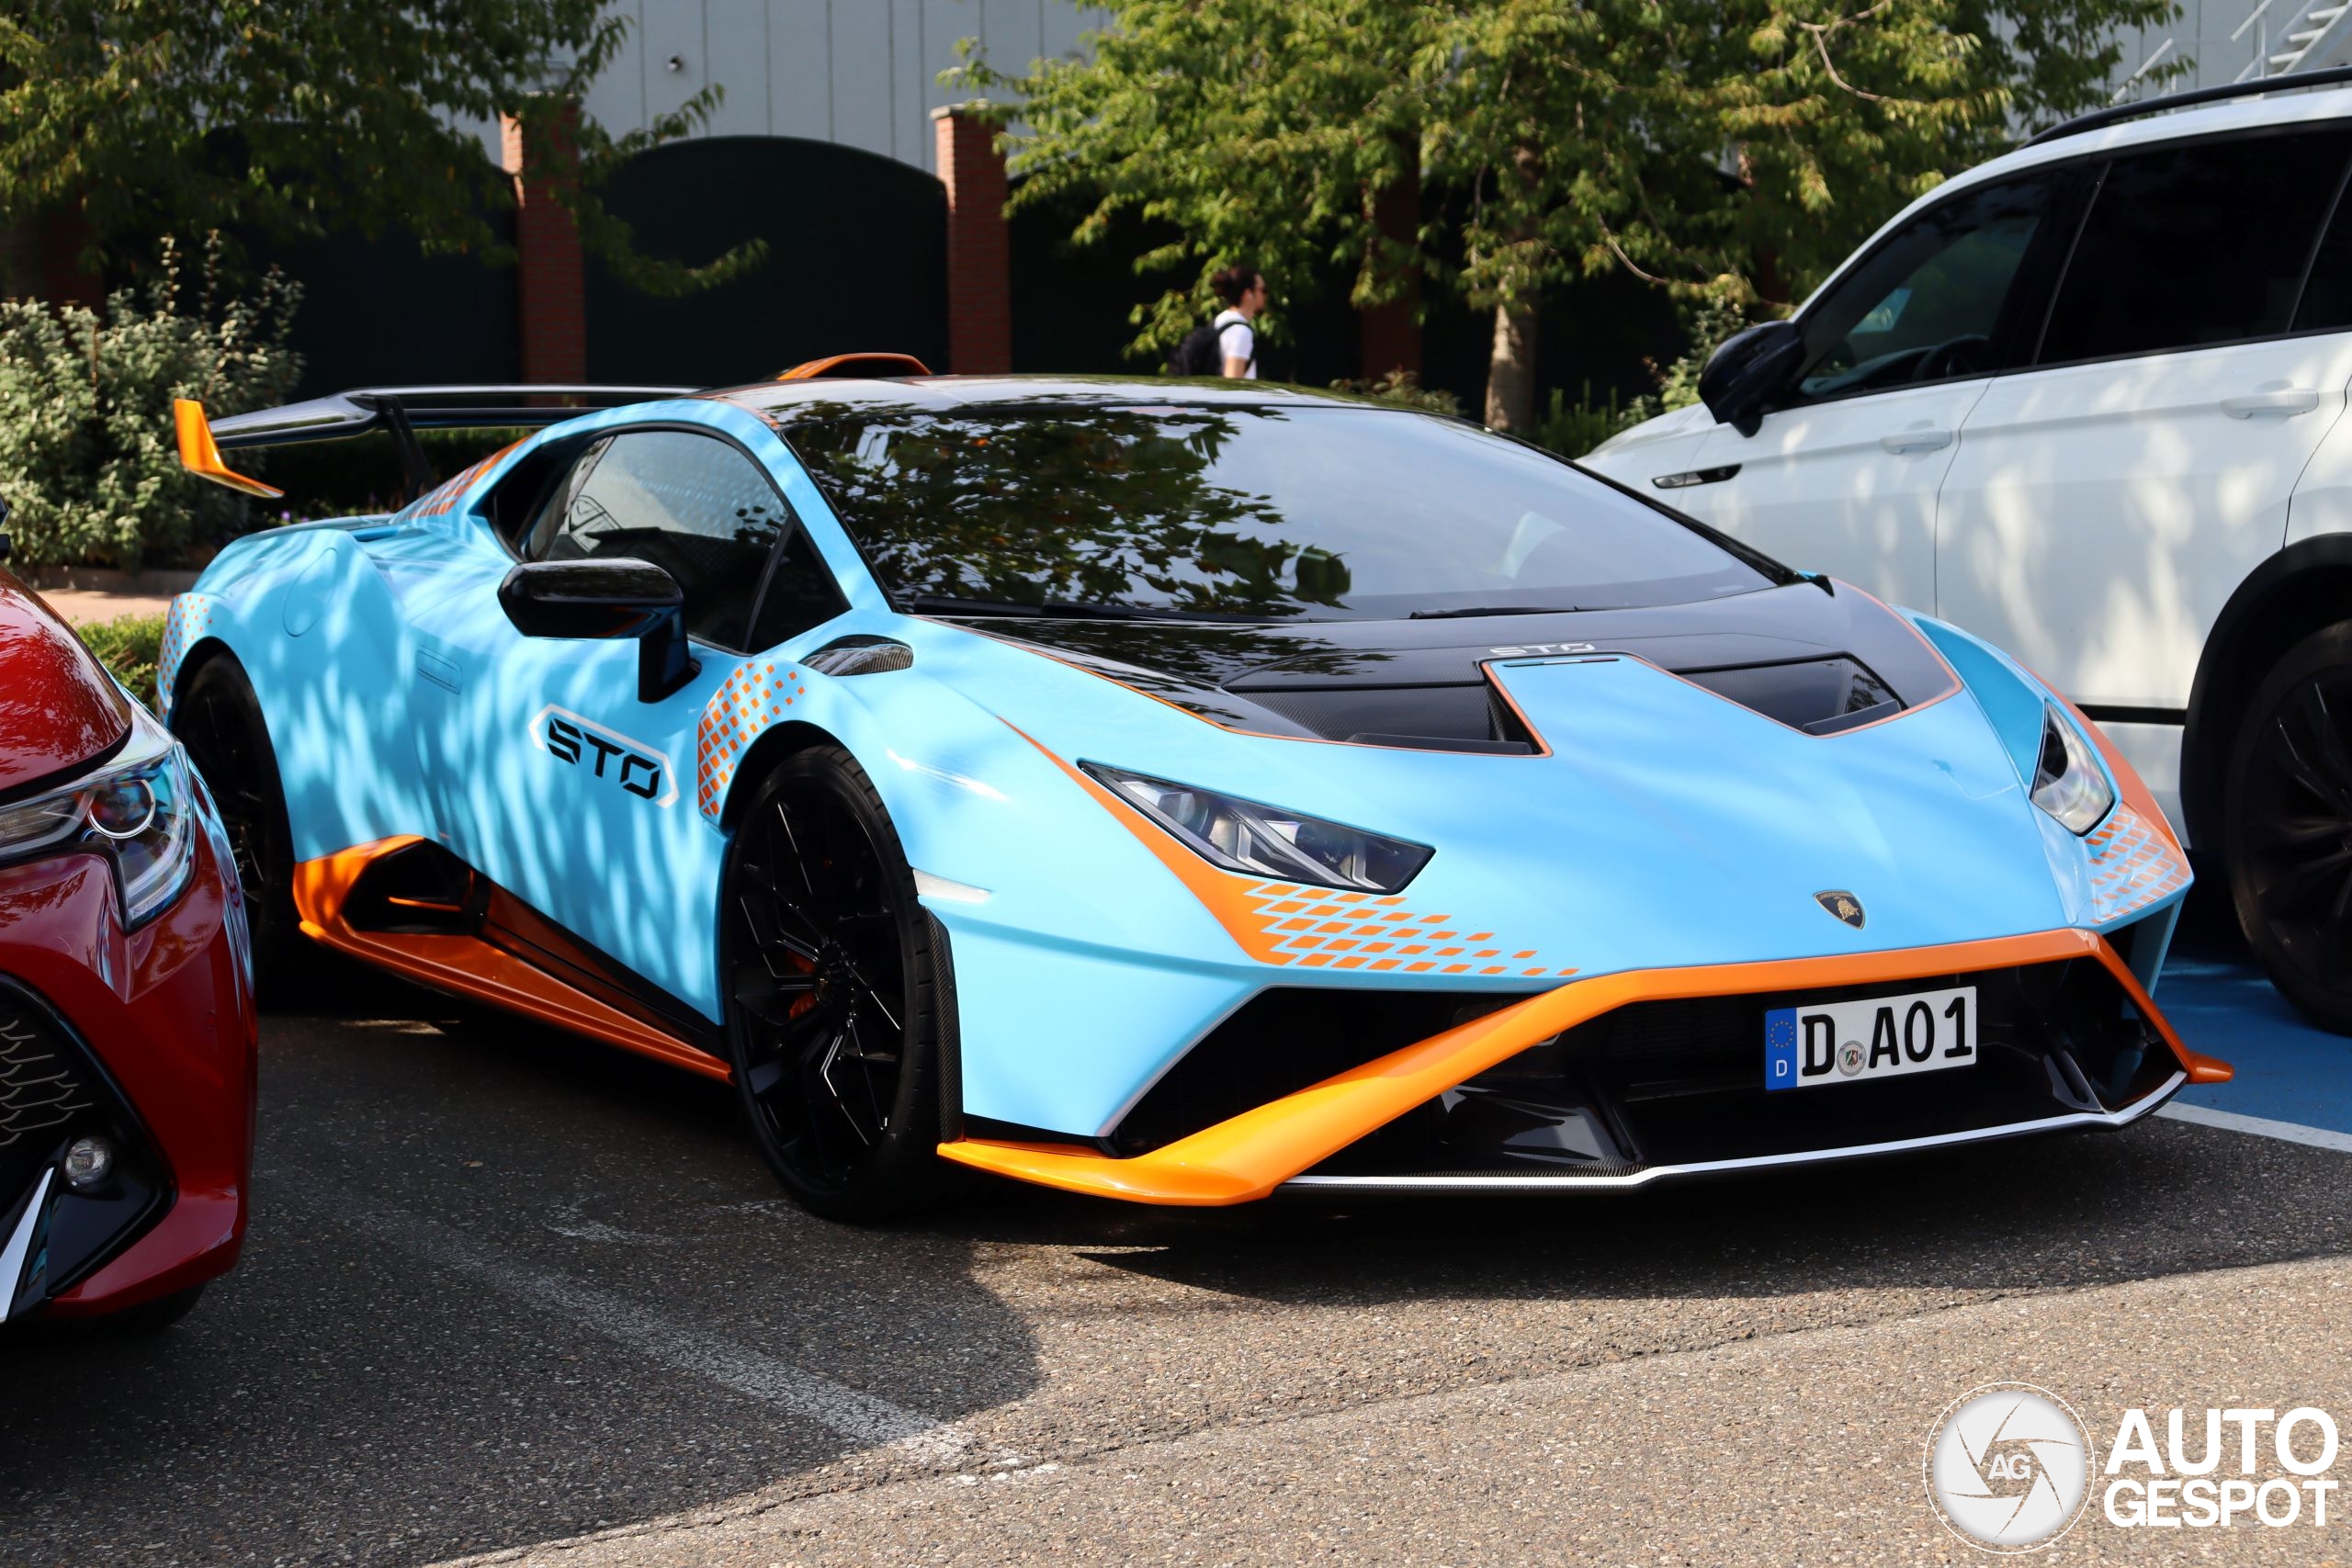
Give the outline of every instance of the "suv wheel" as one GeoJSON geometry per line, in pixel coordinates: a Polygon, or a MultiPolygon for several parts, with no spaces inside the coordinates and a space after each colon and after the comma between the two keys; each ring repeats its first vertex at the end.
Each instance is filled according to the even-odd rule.
{"type": "Polygon", "coordinates": [[[2337,1032],[2352,1033],[2352,621],[2327,627],[2294,647],[2256,690],[2235,739],[2225,777],[2223,847],[2235,911],[2249,945],[2279,990],[2316,1024],[2337,1032]]]}

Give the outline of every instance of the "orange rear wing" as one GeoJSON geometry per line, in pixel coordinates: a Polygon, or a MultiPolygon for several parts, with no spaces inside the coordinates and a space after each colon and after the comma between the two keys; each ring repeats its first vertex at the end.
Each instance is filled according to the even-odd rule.
{"type": "Polygon", "coordinates": [[[284,491],[259,480],[227,468],[201,403],[191,399],[174,399],[174,412],[178,449],[183,468],[191,473],[238,491],[265,499],[282,498],[284,491]]]}
{"type": "Polygon", "coordinates": [[[398,445],[410,500],[438,482],[416,434],[423,429],[488,429],[546,426],[602,408],[694,395],[698,388],[582,384],[480,385],[452,384],[356,389],[280,407],[232,415],[214,423],[198,400],[175,399],[175,422],[182,465],[191,473],[254,496],[277,500],[284,491],[227,468],[222,451],[349,438],[386,430],[398,445]]]}
{"type": "Polygon", "coordinates": [[[798,364],[778,374],[776,381],[855,378],[893,378],[933,374],[919,358],[904,354],[882,352],[864,352],[831,355],[798,364]]]}

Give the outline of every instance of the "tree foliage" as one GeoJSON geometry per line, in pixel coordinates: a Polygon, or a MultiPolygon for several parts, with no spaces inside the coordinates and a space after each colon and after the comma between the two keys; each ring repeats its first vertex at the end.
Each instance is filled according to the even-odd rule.
{"type": "Polygon", "coordinates": [[[281,240],[349,230],[372,238],[395,228],[413,232],[428,254],[469,253],[511,261],[487,215],[514,203],[513,182],[484,152],[478,129],[514,116],[538,166],[577,153],[579,180],[558,193],[575,211],[584,244],[624,277],[650,291],[676,293],[729,277],[757,261],[757,246],[741,247],[700,267],[645,257],[594,188],[623,158],[704,124],[718,99],[715,85],[643,130],[617,138],[568,108],[616,57],[629,24],[597,0],[429,0],[412,6],[355,0],[16,0],[0,14],[0,224],[21,223],[45,209],[76,207],[91,225],[89,263],[137,264],[161,234],[245,230],[281,240]]]}
{"type": "MultiPolygon", "coordinates": [[[[1533,312],[1544,293],[1576,276],[1623,267],[1679,296],[1774,310],[1798,300],[1860,240],[1905,201],[2008,145],[2014,131],[2096,105],[2120,57],[2121,30],[2171,17],[2167,0],[1107,0],[1112,20],[1085,60],[1046,61],[1018,75],[973,62],[966,79],[1002,92],[1028,131],[1012,140],[1020,208],[1085,191],[1092,203],[1075,238],[1099,240],[1123,209],[1172,223],[1184,236],[1138,263],[1174,275],[1162,298],[1137,314],[1139,349],[1172,344],[1207,304],[1206,276],[1233,260],[1251,260],[1293,291],[1337,270],[1359,308],[1398,297],[1411,270],[1497,315],[1496,376],[1528,369],[1533,312]],[[1417,168],[1435,198],[1419,231],[1401,240],[1381,234],[1372,197],[1417,168]]],[[[1532,379],[1521,378],[1515,409],[1489,402],[1489,419],[1523,425],[1532,410],[1532,379]]]]}
{"type": "Polygon", "coordinates": [[[74,304],[55,309],[28,299],[0,300],[0,494],[10,505],[8,531],[18,565],[95,564],[136,570],[152,559],[198,556],[246,529],[253,502],[185,471],[178,461],[172,403],[175,397],[198,398],[217,416],[281,402],[300,375],[300,358],[286,348],[287,328],[300,291],[271,274],[249,289],[222,288],[215,241],[193,269],[168,241],[150,278],[110,296],[102,313],[74,304]]]}

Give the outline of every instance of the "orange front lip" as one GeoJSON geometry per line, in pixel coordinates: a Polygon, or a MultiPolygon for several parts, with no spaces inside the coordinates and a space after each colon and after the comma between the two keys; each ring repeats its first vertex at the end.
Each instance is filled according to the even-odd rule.
{"type": "Polygon", "coordinates": [[[1570,983],[1429,1038],[1138,1156],[1116,1159],[1080,1146],[962,1140],[941,1145],[943,1156],[991,1172],[1079,1192],[1163,1204],[1223,1205],[1253,1201],[1409,1111],[1554,1034],[1630,1002],[1908,980],[2068,959],[2094,957],[2113,975],[2194,1083],[2227,1082],[2234,1069],[2187,1049],[2110,943],[2090,932],[2064,929],[2032,934],[1875,953],[1620,973],[1570,983]]]}

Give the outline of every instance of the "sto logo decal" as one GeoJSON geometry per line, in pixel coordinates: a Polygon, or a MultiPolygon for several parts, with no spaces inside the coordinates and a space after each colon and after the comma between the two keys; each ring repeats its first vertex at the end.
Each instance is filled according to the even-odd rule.
{"type": "Polygon", "coordinates": [[[532,717],[528,731],[531,743],[564,764],[589,770],[593,778],[609,780],[611,786],[666,809],[680,797],[674,771],[668,754],[571,711],[549,704],[532,717]]]}

